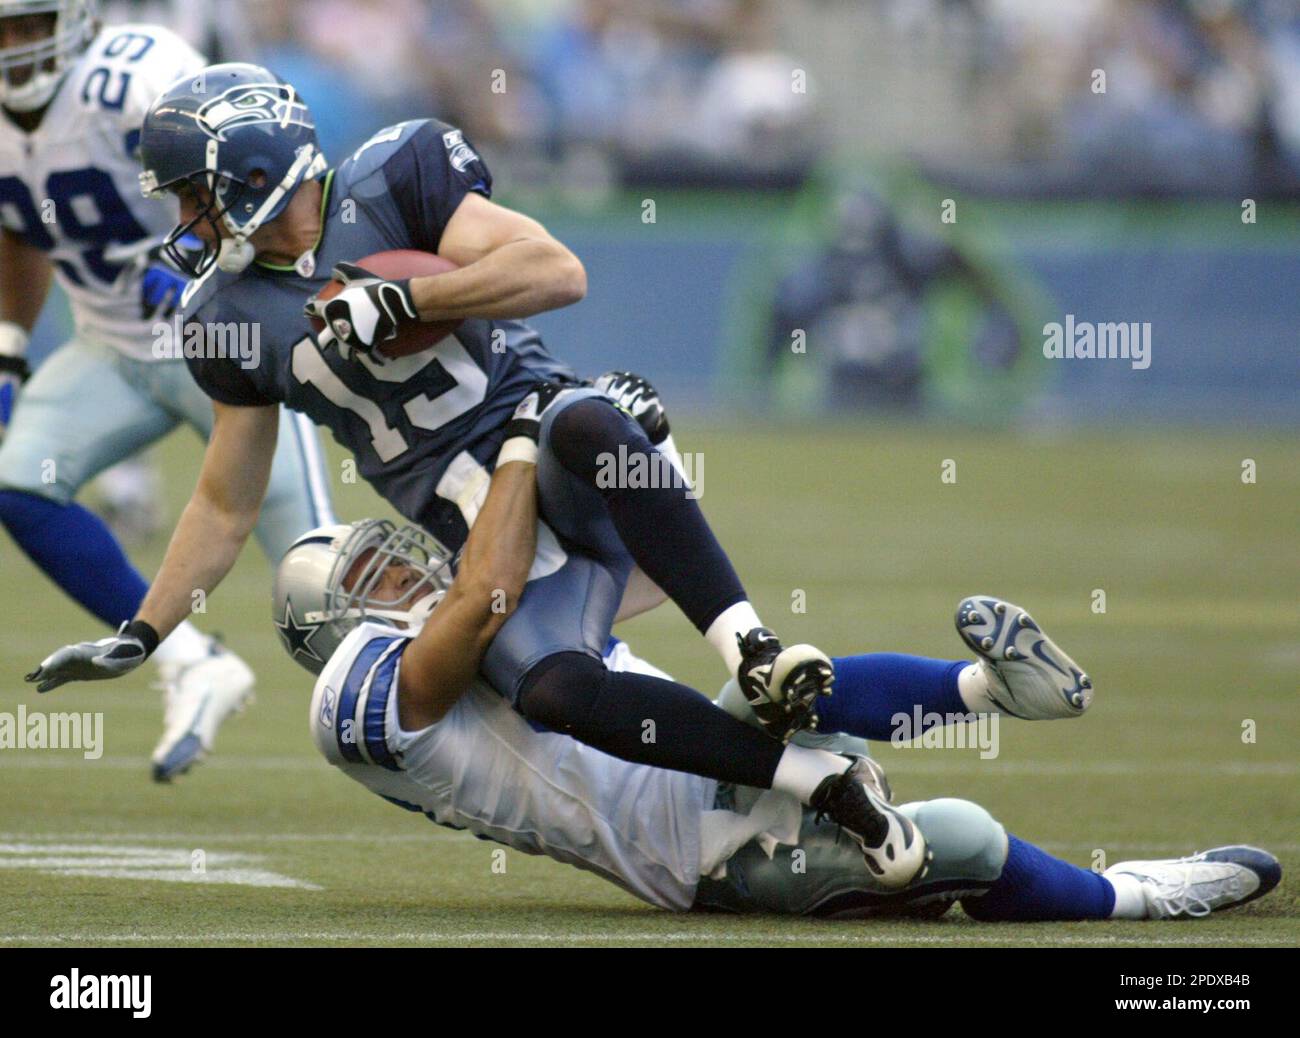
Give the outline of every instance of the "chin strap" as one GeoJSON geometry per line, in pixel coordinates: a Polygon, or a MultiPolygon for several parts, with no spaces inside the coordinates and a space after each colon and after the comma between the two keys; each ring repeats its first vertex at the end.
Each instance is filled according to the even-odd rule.
{"type": "Polygon", "coordinates": [[[0,321],[0,358],[13,358],[20,359],[25,356],[29,341],[29,332],[19,324],[11,321],[0,321]]]}
{"type": "MultiPolygon", "coordinates": [[[[246,269],[255,257],[255,250],[248,240],[259,228],[285,196],[297,187],[302,181],[316,177],[328,167],[324,154],[311,145],[306,145],[300,151],[280,182],[254,214],[241,225],[236,225],[227,211],[222,217],[233,238],[223,240],[216,265],[227,273],[238,273],[246,269]]],[[[215,176],[216,140],[209,143],[209,171],[215,176]]]]}
{"type": "Polygon", "coordinates": [[[234,239],[222,239],[215,265],[225,273],[240,273],[250,265],[255,257],[255,248],[241,236],[234,239]]]}
{"type": "Polygon", "coordinates": [[[53,71],[36,72],[28,82],[17,88],[10,88],[5,83],[2,101],[4,107],[14,112],[27,113],[40,110],[50,103],[62,84],[67,72],[67,68],[60,68],[53,71]]]}
{"type": "Polygon", "coordinates": [[[425,596],[415,603],[408,612],[408,630],[415,631],[421,629],[438,604],[445,598],[446,591],[435,591],[425,596]]]}

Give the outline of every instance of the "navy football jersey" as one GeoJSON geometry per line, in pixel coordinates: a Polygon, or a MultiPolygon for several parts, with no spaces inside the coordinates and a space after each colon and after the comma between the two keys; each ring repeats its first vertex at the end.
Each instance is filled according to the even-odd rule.
{"type": "Polygon", "coordinates": [[[462,545],[468,530],[455,501],[456,487],[439,484],[462,453],[489,470],[500,446],[503,428],[529,387],[541,380],[574,380],[573,372],[548,354],[535,330],[517,321],[468,320],[432,350],[383,361],[355,352],[345,361],[334,347],[322,351],[303,312],[304,303],[328,281],[334,265],[382,251],[405,248],[436,252],[446,224],[468,192],[490,196],[491,174],[460,131],[433,119],[405,122],[378,132],[324,179],[323,223],[312,277],[302,277],[292,268],[255,263],[238,275],[213,269],[192,285],[183,305],[187,341],[196,322],[204,327],[210,355],[187,357],[192,375],[210,397],[224,404],[258,406],[282,402],[330,429],[335,439],[355,455],[360,474],[405,517],[421,525],[455,551],[462,545]],[[230,322],[258,327],[256,363],[218,348],[229,339],[230,322]]]}

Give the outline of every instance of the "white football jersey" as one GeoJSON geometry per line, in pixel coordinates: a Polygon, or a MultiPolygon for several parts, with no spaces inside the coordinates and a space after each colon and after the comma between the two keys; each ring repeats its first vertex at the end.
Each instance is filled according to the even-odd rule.
{"type": "MultiPolygon", "coordinates": [[[[701,857],[701,820],[713,807],[717,783],[698,776],[625,762],[561,734],[536,730],[483,681],[477,681],[440,722],[416,733],[400,730],[397,713],[397,685],[402,653],[412,636],[385,626],[366,623],[351,632],[327,663],[316,684],[309,713],[314,742],[329,761],[388,801],[425,814],[438,824],[466,830],[529,854],[543,854],[598,874],[652,904],[679,911],[691,908],[702,868],[713,868],[701,857]]],[[[611,657],[607,663],[617,670],[621,660],[611,657]]]]}
{"type": "Polygon", "coordinates": [[[141,272],[126,256],[159,244],[178,220],[176,202],[145,199],[140,192],[138,151],[141,122],[151,102],[179,77],[199,71],[206,62],[192,47],[166,28],[133,24],[104,27],[68,72],[37,129],[29,136],[0,113],[0,224],[47,254],[54,263],[56,278],[69,297],[79,338],[111,346],[137,358],[153,359],[153,322],[141,316],[141,272]]]}

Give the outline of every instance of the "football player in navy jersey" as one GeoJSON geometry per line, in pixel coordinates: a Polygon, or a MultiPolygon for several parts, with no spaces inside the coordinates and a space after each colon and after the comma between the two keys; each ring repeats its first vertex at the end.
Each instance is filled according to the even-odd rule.
{"type": "MultiPolygon", "coordinates": [[[[866,849],[892,839],[919,871],[925,843],[902,818],[886,814],[841,756],[787,744],[794,731],[815,725],[817,698],[830,692],[834,672],[827,656],[809,645],[784,648],[758,617],[694,498],[679,486],[602,486],[601,458],[657,456],[662,412],[648,386],[628,378],[607,387],[634,415],[550,356],[523,318],[581,300],[587,283],[581,262],[536,221],[491,202],[491,174],[461,131],[429,118],[383,129],[332,170],[320,152],[308,108],[293,88],[259,66],[225,63],[175,84],[154,102],[143,124],[141,182],[147,193],[178,195],[182,214],[171,240],[193,233],[207,245],[182,306],[203,347],[188,357],[195,379],[214,401],[216,420],[198,486],[177,528],[165,561],[136,618],[118,637],[59,649],[32,676],[45,690],[68,680],[112,677],[136,666],[184,614],[194,589],[212,590],[233,564],[261,500],[279,402],[312,416],[356,455],[361,474],[401,513],[457,551],[481,506],[492,468],[514,460],[536,464],[543,530],[525,594],[486,652],[483,674],[526,717],[627,760],[793,794],[805,802],[832,777],[836,791],[827,810],[866,849]],[[719,652],[767,731],[753,729],[716,709],[692,689],[658,677],[609,671],[600,654],[637,568],[673,600],[719,652]],[[386,282],[351,264],[356,258],[394,248],[437,252],[460,268],[437,276],[386,282]],[[375,349],[408,322],[463,320],[455,334],[420,353],[386,360],[375,349]],[[229,328],[248,324],[260,328],[261,356],[252,366],[222,350],[229,328]],[[315,336],[302,311],[333,274],[348,283],[334,298],[309,308],[327,327],[315,336]],[[657,737],[644,738],[647,717],[657,718],[657,737]]],[[[1063,656],[1032,671],[1049,716],[1075,716],[1088,705],[1087,679],[1063,656]]]]}

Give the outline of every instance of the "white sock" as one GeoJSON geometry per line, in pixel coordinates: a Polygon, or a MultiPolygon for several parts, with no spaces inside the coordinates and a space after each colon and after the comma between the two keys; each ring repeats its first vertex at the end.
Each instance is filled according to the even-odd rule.
{"type": "Polygon", "coordinates": [[[677,448],[671,432],[661,443],[657,445],[657,449],[668,458],[684,482],[687,482],[680,453],[677,448]]]}
{"type": "Polygon", "coordinates": [[[786,748],[778,764],[772,783],[772,789],[795,796],[804,804],[810,804],[813,792],[827,776],[841,774],[847,770],[850,762],[844,757],[828,751],[790,744],[786,748]]]}
{"type": "Polygon", "coordinates": [[[1142,883],[1137,877],[1124,873],[1118,873],[1112,876],[1103,877],[1111,883],[1115,893],[1115,903],[1110,915],[1111,919],[1146,919],[1148,915],[1146,900],[1142,888],[1142,883]]]}
{"type": "Polygon", "coordinates": [[[150,658],[159,665],[177,664],[182,666],[196,661],[208,655],[212,640],[187,621],[183,621],[166,639],[162,641],[150,658]]]}
{"type": "Polygon", "coordinates": [[[989,687],[988,680],[983,667],[973,662],[958,673],[958,688],[959,694],[968,711],[978,714],[1000,712],[988,695],[989,687]]]}
{"type": "Polygon", "coordinates": [[[747,600],[733,604],[716,617],[705,633],[706,640],[718,651],[732,676],[736,675],[741,661],[741,657],[737,641],[737,634],[743,635],[754,628],[763,626],[752,606],[747,600]]]}

